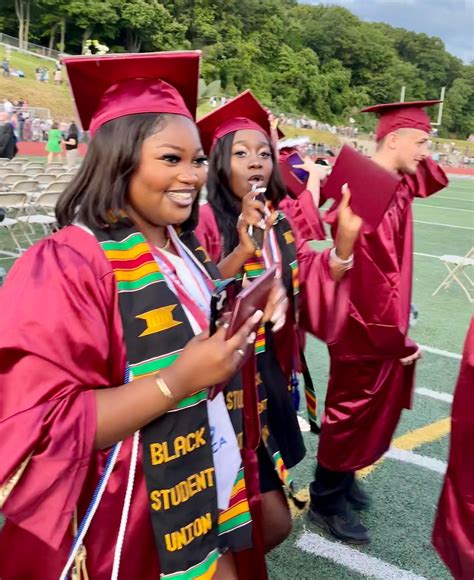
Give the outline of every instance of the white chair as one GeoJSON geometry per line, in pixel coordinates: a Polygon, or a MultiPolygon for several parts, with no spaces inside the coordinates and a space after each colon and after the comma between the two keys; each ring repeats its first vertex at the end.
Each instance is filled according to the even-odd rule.
{"type": "Polygon", "coordinates": [[[44,170],[44,173],[47,174],[51,173],[58,174],[64,172],[64,166],[62,165],[54,166],[56,165],[48,164],[44,170]]]}
{"type": "Polygon", "coordinates": [[[16,183],[20,181],[24,181],[29,179],[29,176],[22,173],[10,173],[8,174],[2,178],[2,184],[5,190],[6,189],[11,189],[12,186],[16,183]]]}
{"type": "Polygon", "coordinates": [[[33,179],[23,179],[25,180],[20,180],[14,183],[9,192],[17,192],[33,194],[39,190],[39,182],[33,179]]]}
{"type": "Polygon", "coordinates": [[[23,216],[18,216],[17,220],[22,223],[30,226],[35,225],[41,225],[46,234],[51,232],[57,223],[57,221],[54,213],[57,201],[59,197],[60,193],[43,192],[35,199],[34,204],[37,213],[23,216]]]}
{"type": "Polygon", "coordinates": [[[63,182],[61,182],[53,181],[53,182],[49,184],[45,187],[43,191],[49,193],[62,193],[68,184],[63,182]]]}
{"type": "Polygon", "coordinates": [[[447,255],[440,256],[440,259],[447,268],[449,273],[432,295],[435,296],[442,288],[447,289],[455,282],[459,285],[466,295],[470,303],[474,303],[474,281],[471,277],[468,272],[469,267],[474,267],[474,247],[472,247],[465,256],[447,255]]]}
{"type": "Polygon", "coordinates": [[[40,185],[40,187],[44,188],[48,185],[56,180],[56,174],[52,173],[39,173],[34,176],[34,178],[40,185]]]}
{"type": "Polygon", "coordinates": [[[6,163],[1,167],[4,168],[9,169],[11,173],[17,172],[15,173],[17,173],[21,172],[23,167],[23,163],[14,161],[10,161],[6,163]]]}
{"type": "Polygon", "coordinates": [[[25,207],[27,200],[27,195],[23,193],[11,193],[0,193],[0,206],[6,210],[6,216],[0,223],[0,231],[6,231],[12,242],[12,249],[16,249],[16,252],[8,251],[6,247],[0,248],[0,254],[6,257],[1,259],[17,258],[26,250],[22,247],[19,239],[20,235],[24,235],[30,245],[31,241],[25,232],[24,228],[19,219],[25,207]],[[19,229],[21,234],[16,231],[19,229]]]}

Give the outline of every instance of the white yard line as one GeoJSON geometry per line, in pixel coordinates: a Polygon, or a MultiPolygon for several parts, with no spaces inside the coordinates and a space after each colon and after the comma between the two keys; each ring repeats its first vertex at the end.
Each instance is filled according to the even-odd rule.
{"type": "Polygon", "coordinates": [[[296,547],[307,553],[324,558],[366,577],[382,580],[424,580],[424,577],[417,575],[410,571],[404,570],[341,543],[331,541],[315,533],[311,532],[305,531],[296,543],[296,547]]]}
{"type": "Polygon", "coordinates": [[[422,351],[432,354],[443,356],[448,358],[452,358],[457,360],[461,360],[462,359],[462,355],[457,353],[455,353],[429,346],[420,344],[419,347],[420,347],[422,351]]]}
{"type": "Polygon", "coordinates": [[[436,199],[443,199],[459,201],[465,202],[469,202],[474,203],[474,198],[468,199],[464,198],[460,198],[448,196],[436,196],[435,200],[436,199]]]}
{"type": "Polygon", "coordinates": [[[447,463],[446,462],[430,457],[419,454],[409,451],[392,447],[384,456],[384,457],[408,463],[442,474],[446,472],[447,463]]]}
{"type": "Polygon", "coordinates": [[[452,403],[453,399],[453,395],[449,393],[436,391],[422,387],[415,389],[415,393],[424,396],[437,400],[444,401],[442,402],[452,403]]]}
{"type": "Polygon", "coordinates": [[[469,230],[474,231],[474,227],[466,226],[461,226],[449,224],[435,222],[431,222],[418,220],[414,220],[414,223],[416,223],[435,226],[446,227],[451,228],[469,230]]]}
{"type": "Polygon", "coordinates": [[[412,253],[416,256],[423,257],[434,258],[439,259],[440,257],[441,256],[431,254],[418,252],[417,252],[412,253]]]}
{"type": "Polygon", "coordinates": [[[466,209],[455,208],[444,206],[439,206],[431,204],[423,203],[415,203],[413,207],[434,208],[444,210],[446,210],[462,212],[474,213],[474,210],[466,209]]]}

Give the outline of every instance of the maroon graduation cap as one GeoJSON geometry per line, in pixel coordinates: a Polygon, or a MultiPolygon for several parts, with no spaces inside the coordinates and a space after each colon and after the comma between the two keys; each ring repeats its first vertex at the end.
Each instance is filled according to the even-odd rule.
{"type": "Polygon", "coordinates": [[[402,128],[413,128],[422,130],[428,133],[431,131],[431,119],[423,108],[427,106],[432,106],[441,103],[441,100],[428,100],[426,101],[404,102],[381,104],[376,105],[365,108],[360,112],[373,112],[380,116],[376,132],[376,140],[379,141],[389,133],[402,128]]]}
{"type": "MultiPolygon", "coordinates": [[[[215,144],[218,140],[226,135],[239,130],[256,130],[264,133],[271,142],[271,128],[270,124],[269,113],[254,96],[250,90],[246,90],[238,96],[228,102],[200,119],[197,124],[201,135],[201,139],[204,151],[208,155],[215,144]]],[[[283,135],[279,130],[279,136],[283,135]]]]}
{"type": "Polygon", "coordinates": [[[128,115],[143,113],[165,113],[182,115],[194,120],[197,104],[200,59],[201,51],[184,51],[137,54],[120,54],[101,57],[93,57],[85,56],[64,58],[72,91],[83,129],[95,133],[100,126],[111,120],[128,115]]]}

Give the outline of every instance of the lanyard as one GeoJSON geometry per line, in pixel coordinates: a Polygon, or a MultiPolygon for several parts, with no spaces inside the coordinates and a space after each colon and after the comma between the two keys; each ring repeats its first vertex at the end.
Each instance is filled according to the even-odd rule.
{"type": "Polygon", "coordinates": [[[197,283],[202,299],[198,301],[192,298],[181,282],[174,266],[166,256],[165,253],[156,247],[152,247],[153,254],[165,276],[172,285],[178,298],[181,303],[190,313],[203,331],[208,327],[208,317],[210,297],[210,292],[205,282],[199,274],[196,268],[190,268],[189,262],[184,258],[180,242],[177,236],[173,240],[175,248],[182,258],[184,263],[197,283]]]}

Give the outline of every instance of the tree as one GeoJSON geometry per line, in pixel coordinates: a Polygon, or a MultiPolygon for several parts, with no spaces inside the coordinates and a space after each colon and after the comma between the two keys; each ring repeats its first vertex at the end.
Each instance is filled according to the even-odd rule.
{"type": "Polygon", "coordinates": [[[27,49],[28,44],[29,35],[30,19],[30,0],[15,0],[15,10],[18,21],[18,31],[19,47],[27,49]]]}

